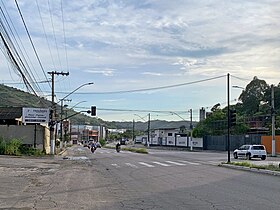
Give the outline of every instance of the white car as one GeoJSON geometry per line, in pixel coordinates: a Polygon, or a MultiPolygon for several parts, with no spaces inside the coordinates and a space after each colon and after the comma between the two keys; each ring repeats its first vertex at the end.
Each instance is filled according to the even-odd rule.
{"type": "Polygon", "coordinates": [[[252,158],[262,158],[260,159],[265,160],[267,156],[267,154],[266,149],[264,145],[243,145],[238,149],[234,150],[233,155],[236,160],[239,157],[246,157],[249,161],[252,158]]]}

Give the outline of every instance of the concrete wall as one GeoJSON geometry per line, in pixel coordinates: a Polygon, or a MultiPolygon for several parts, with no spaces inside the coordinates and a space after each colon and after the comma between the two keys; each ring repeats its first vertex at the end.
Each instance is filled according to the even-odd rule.
{"type": "Polygon", "coordinates": [[[23,144],[34,145],[38,148],[46,151],[47,154],[49,154],[50,146],[50,135],[49,130],[47,127],[39,125],[19,125],[21,126],[15,125],[9,125],[11,126],[4,125],[0,125],[0,136],[8,140],[15,138],[21,140],[23,144]]]}

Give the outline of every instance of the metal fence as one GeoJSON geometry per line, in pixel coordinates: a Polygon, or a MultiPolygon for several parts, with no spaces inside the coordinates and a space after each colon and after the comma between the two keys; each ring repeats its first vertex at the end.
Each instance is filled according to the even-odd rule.
{"type": "MultiPolygon", "coordinates": [[[[230,150],[232,151],[242,145],[247,144],[261,144],[261,135],[259,134],[251,134],[249,135],[230,135],[230,150]]],[[[205,136],[203,139],[203,149],[206,150],[211,150],[226,151],[227,149],[227,135],[222,135],[224,136],[205,136]]]]}

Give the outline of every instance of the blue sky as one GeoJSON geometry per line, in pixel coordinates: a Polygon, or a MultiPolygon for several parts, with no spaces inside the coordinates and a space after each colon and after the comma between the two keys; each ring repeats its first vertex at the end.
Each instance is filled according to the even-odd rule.
{"type": "MultiPolygon", "coordinates": [[[[36,0],[19,0],[18,3],[30,34],[45,71],[62,71],[71,73],[68,77],[56,76],[55,88],[57,99],[64,97],[63,92],[70,92],[82,84],[89,82],[94,82],[93,86],[86,86],[67,98],[73,101],[68,103],[70,107],[82,101],[87,101],[80,104],[76,110],[84,110],[96,104],[98,117],[107,120],[125,121],[142,120],[137,115],[147,118],[148,111],[169,111],[169,113],[151,112],[151,119],[170,120],[190,119],[190,114],[186,111],[193,109],[194,120],[198,119],[198,110],[202,107],[210,108],[217,103],[223,104],[227,101],[226,74],[231,73],[231,85],[236,85],[244,87],[256,76],[270,84],[278,84],[280,76],[280,0],[238,0],[232,1],[224,0],[178,0],[174,1],[166,0],[129,0],[125,1],[89,0],[70,1],[62,0],[48,0],[44,1],[36,0]],[[219,77],[224,75],[224,77],[204,82],[163,89],[125,93],[104,94],[108,92],[113,92],[161,87],[186,83],[219,77]],[[110,111],[105,109],[140,110],[138,111],[110,111]],[[178,115],[171,113],[175,111],[178,115]]],[[[20,47],[25,49],[28,62],[37,81],[46,80],[33,51],[14,0],[5,1],[1,0],[0,6],[16,29],[16,39],[21,41],[20,47]]],[[[0,61],[1,83],[26,90],[23,84],[10,84],[23,81],[15,72],[3,54],[3,45],[0,41],[1,50],[0,61]]],[[[42,82],[40,95],[49,98],[50,87],[42,82]]],[[[231,88],[231,100],[237,99],[242,90],[231,88]]]]}

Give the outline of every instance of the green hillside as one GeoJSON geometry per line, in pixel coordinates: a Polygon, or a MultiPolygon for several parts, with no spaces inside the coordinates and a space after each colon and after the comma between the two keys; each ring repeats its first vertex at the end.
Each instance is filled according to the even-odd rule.
{"type": "MultiPolygon", "coordinates": [[[[51,107],[51,101],[49,101],[43,98],[38,97],[34,95],[15,88],[6,86],[1,84],[0,85],[0,107],[35,107],[46,108],[51,107]]],[[[71,120],[72,124],[86,124],[93,125],[106,124],[103,120],[96,118],[90,117],[82,113],[81,113],[71,117],[71,120]]],[[[73,115],[78,112],[76,112],[68,109],[67,111],[67,115],[69,116],[73,115]]],[[[58,116],[60,113],[60,106],[56,106],[57,112],[58,116]]]]}

